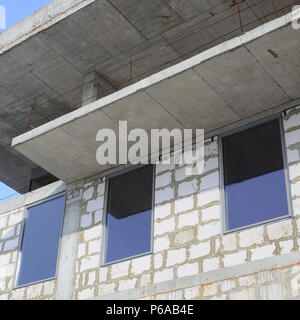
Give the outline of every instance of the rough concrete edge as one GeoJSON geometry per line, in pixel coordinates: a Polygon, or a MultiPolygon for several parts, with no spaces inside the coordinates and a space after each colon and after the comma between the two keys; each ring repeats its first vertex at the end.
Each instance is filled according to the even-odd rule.
{"type": "Polygon", "coordinates": [[[267,271],[271,269],[284,267],[300,263],[300,251],[283,255],[271,257],[256,261],[225,268],[199,274],[166,281],[146,287],[141,287],[96,297],[89,299],[90,300],[124,300],[135,299],[157,294],[162,294],[170,291],[213,283],[234,277],[240,277],[259,272],[267,271]]]}
{"type": "Polygon", "coordinates": [[[192,68],[205,61],[223,53],[230,51],[236,48],[284,26],[288,25],[293,19],[292,12],[283,16],[266,23],[238,37],[229,40],[205,51],[195,56],[157,73],[146,78],[134,84],[120,90],[72,112],[58,118],[30,131],[16,137],[12,141],[11,147],[14,147],[25,142],[50,131],[74,120],[89,114],[119,100],[149,87],[178,74],[192,68]]]}
{"type": "Polygon", "coordinates": [[[17,45],[38,33],[50,27],[81,9],[87,6],[96,1],[97,0],[70,0],[66,1],[54,0],[40,9],[36,11],[29,16],[7,29],[0,35],[0,55],[17,45]]]}
{"type": "Polygon", "coordinates": [[[38,201],[40,201],[49,197],[65,191],[67,187],[65,183],[61,181],[58,181],[28,193],[0,204],[0,215],[5,214],[11,211],[16,210],[21,208],[32,204],[38,201]]]}

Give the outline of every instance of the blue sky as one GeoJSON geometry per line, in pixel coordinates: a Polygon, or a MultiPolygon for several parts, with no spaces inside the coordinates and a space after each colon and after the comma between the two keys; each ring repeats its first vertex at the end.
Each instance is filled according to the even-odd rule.
{"type": "MultiPolygon", "coordinates": [[[[0,5],[4,6],[6,10],[6,27],[8,28],[18,22],[25,18],[32,13],[37,10],[49,3],[53,0],[0,0],[0,5]]],[[[0,203],[19,196],[19,194],[11,188],[0,182],[0,203]]]]}
{"type": "Polygon", "coordinates": [[[7,28],[11,26],[25,18],[32,13],[37,10],[49,3],[53,1],[51,0],[0,0],[0,5],[4,6],[6,10],[6,26],[7,28]]]}

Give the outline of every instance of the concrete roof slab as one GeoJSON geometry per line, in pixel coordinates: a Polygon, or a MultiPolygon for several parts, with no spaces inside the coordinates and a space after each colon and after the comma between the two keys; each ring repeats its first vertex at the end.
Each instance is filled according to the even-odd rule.
{"type": "Polygon", "coordinates": [[[108,127],[113,128],[119,120],[129,120],[129,129],[140,128],[148,130],[155,128],[169,128],[180,127],[205,129],[207,132],[243,121],[252,116],[280,107],[284,103],[291,100],[280,87],[277,82],[261,64],[259,55],[255,56],[244,46],[250,41],[261,41],[260,46],[268,50],[268,41],[262,42],[263,38],[268,39],[269,35],[283,31],[278,27],[290,28],[288,17],[276,20],[278,28],[273,22],[232,40],[220,45],[151,76],[46,124],[14,139],[12,145],[23,154],[65,182],[70,182],[104,172],[113,166],[99,166],[96,160],[96,148],[95,137],[97,130],[108,127]]]}
{"type": "Polygon", "coordinates": [[[281,29],[276,33],[271,33],[267,39],[258,39],[257,41],[247,44],[247,47],[253,55],[259,62],[264,69],[268,72],[271,77],[277,81],[281,88],[289,97],[294,99],[299,97],[300,79],[300,43],[299,30],[295,30],[290,27],[281,29]]]}
{"type": "Polygon", "coordinates": [[[131,95],[103,108],[102,107],[102,112],[107,115],[112,119],[117,122],[123,120],[128,120],[128,129],[143,128],[149,133],[151,129],[156,129],[165,128],[170,129],[176,128],[183,129],[181,123],[169,112],[165,109],[145,92],[141,91],[131,95]]]}
{"type": "Polygon", "coordinates": [[[281,90],[277,84],[263,68],[255,58],[244,46],[231,52],[228,52],[194,68],[196,69],[207,83],[217,91],[233,108],[240,116],[245,116],[283,103],[289,101],[289,97],[281,90]]]}
{"type": "Polygon", "coordinates": [[[207,130],[212,129],[233,120],[237,120],[240,118],[221,97],[205,82],[195,70],[187,70],[179,75],[166,80],[163,82],[152,86],[145,90],[162,105],[187,128],[204,128],[207,130]],[[216,119],[216,113],[218,116],[216,119]]]}

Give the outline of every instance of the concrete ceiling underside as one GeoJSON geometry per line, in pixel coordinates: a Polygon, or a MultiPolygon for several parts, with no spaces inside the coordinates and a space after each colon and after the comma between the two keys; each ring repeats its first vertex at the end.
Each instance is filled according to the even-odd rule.
{"type": "Polygon", "coordinates": [[[104,128],[110,128],[117,131],[119,120],[128,120],[128,130],[135,128],[143,128],[148,132],[154,128],[194,128],[205,129],[206,133],[220,132],[232,124],[236,124],[256,116],[260,117],[298,101],[300,97],[300,50],[299,31],[295,30],[288,24],[258,37],[259,32],[264,33],[270,25],[257,28],[254,32],[229,41],[143,80],[37,128],[14,139],[13,145],[20,153],[67,183],[105,172],[113,166],[100,166],[96,160],[96,151],[100,143],[96,141],[97,130],[104,128]]]}
{"type": "MultiPolygon", "coordinates": [[[[240,2],[231,0],[189,0],[188,6],[184,0],[71,0],[64,2],[56,0],[0,35],[0,153],[6,155],[0,158],[0,180],[22,193],[27,191],[32,167],[40,164],[33,159],[25,157],[10,148],[12,138],[27,131],[29,119],[37,126],[80,107],[83,89],[80,85],[84,82],[85,75],[91,71],[97,71],[112,90],[108,90],[104,96],[128,86],[129,67],[122,68],[115,72],[109,72],[145,55],[144,59],[138,60],[133,67],[133,83],[195,55],[263,24],[290,11],[294,0],[281,0],[271,1],[249,0],[240,2]],[[34,113],[31,118],[32,107],[50,100],[41,109],[46,118],[34,113]],[[78,86],[79,88],[66,95],[59,96],[78,86]],[[240,29],[240,19],[244,26],[240,29]]],[[[230,91],[226,91],[223,96],[220,92],[218,98],[229,104],[233,102],[228,95],[230,91]]],[[[269,44],[270,53],[277,52],[277,41],[269,44]]],[[[186,112],[182,125],[191,118],[191,110],[186,112]]],[[[175,117],[180,110],[170,106],[175,117]]],[[[209,86],[204,79],[201,85],[203,89],[209,86]]],[[[238,116],[239,110],[232,110],[233,116],[238,116]]],[[[208,78],[215,76],[204,69],[208,78]]],[[[221,79],[211,79],[213,84],[221,79]]],[[[273,58],[266,53],[266,60],[273,58]]],[[[235,60],[229,57],[230,64],[235,60]]],[[[195,77],[199,71],[195,70],[195,77]]],[[[236,108],[243,109],[243,105],[236,108]]],[[[270,100],[277,98],[278,94],[270,100]]]]}

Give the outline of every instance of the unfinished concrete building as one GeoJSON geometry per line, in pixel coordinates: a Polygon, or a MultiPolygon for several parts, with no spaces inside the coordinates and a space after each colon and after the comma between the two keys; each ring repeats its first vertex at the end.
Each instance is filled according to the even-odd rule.
{"type": "Polygon", "coordinates": [[[295,6],[300,5],[300,1],[288,0],[74,0],[54,1],[0,34],[0,180],[21,193],[20,197],[0,204],[0,299],[285,299],[300,299],[300,32],[295,15],[295,6]],[[128,120],[128,129],[141,128],[148,132],[152,129],[205,129],[205,164],[203,173],[195,176],[186,176],[185,166],[161,164],[155,165],[100,165],[96,160],[98,130],[102,128],[118,130],[118,122],[128,120]]]}

